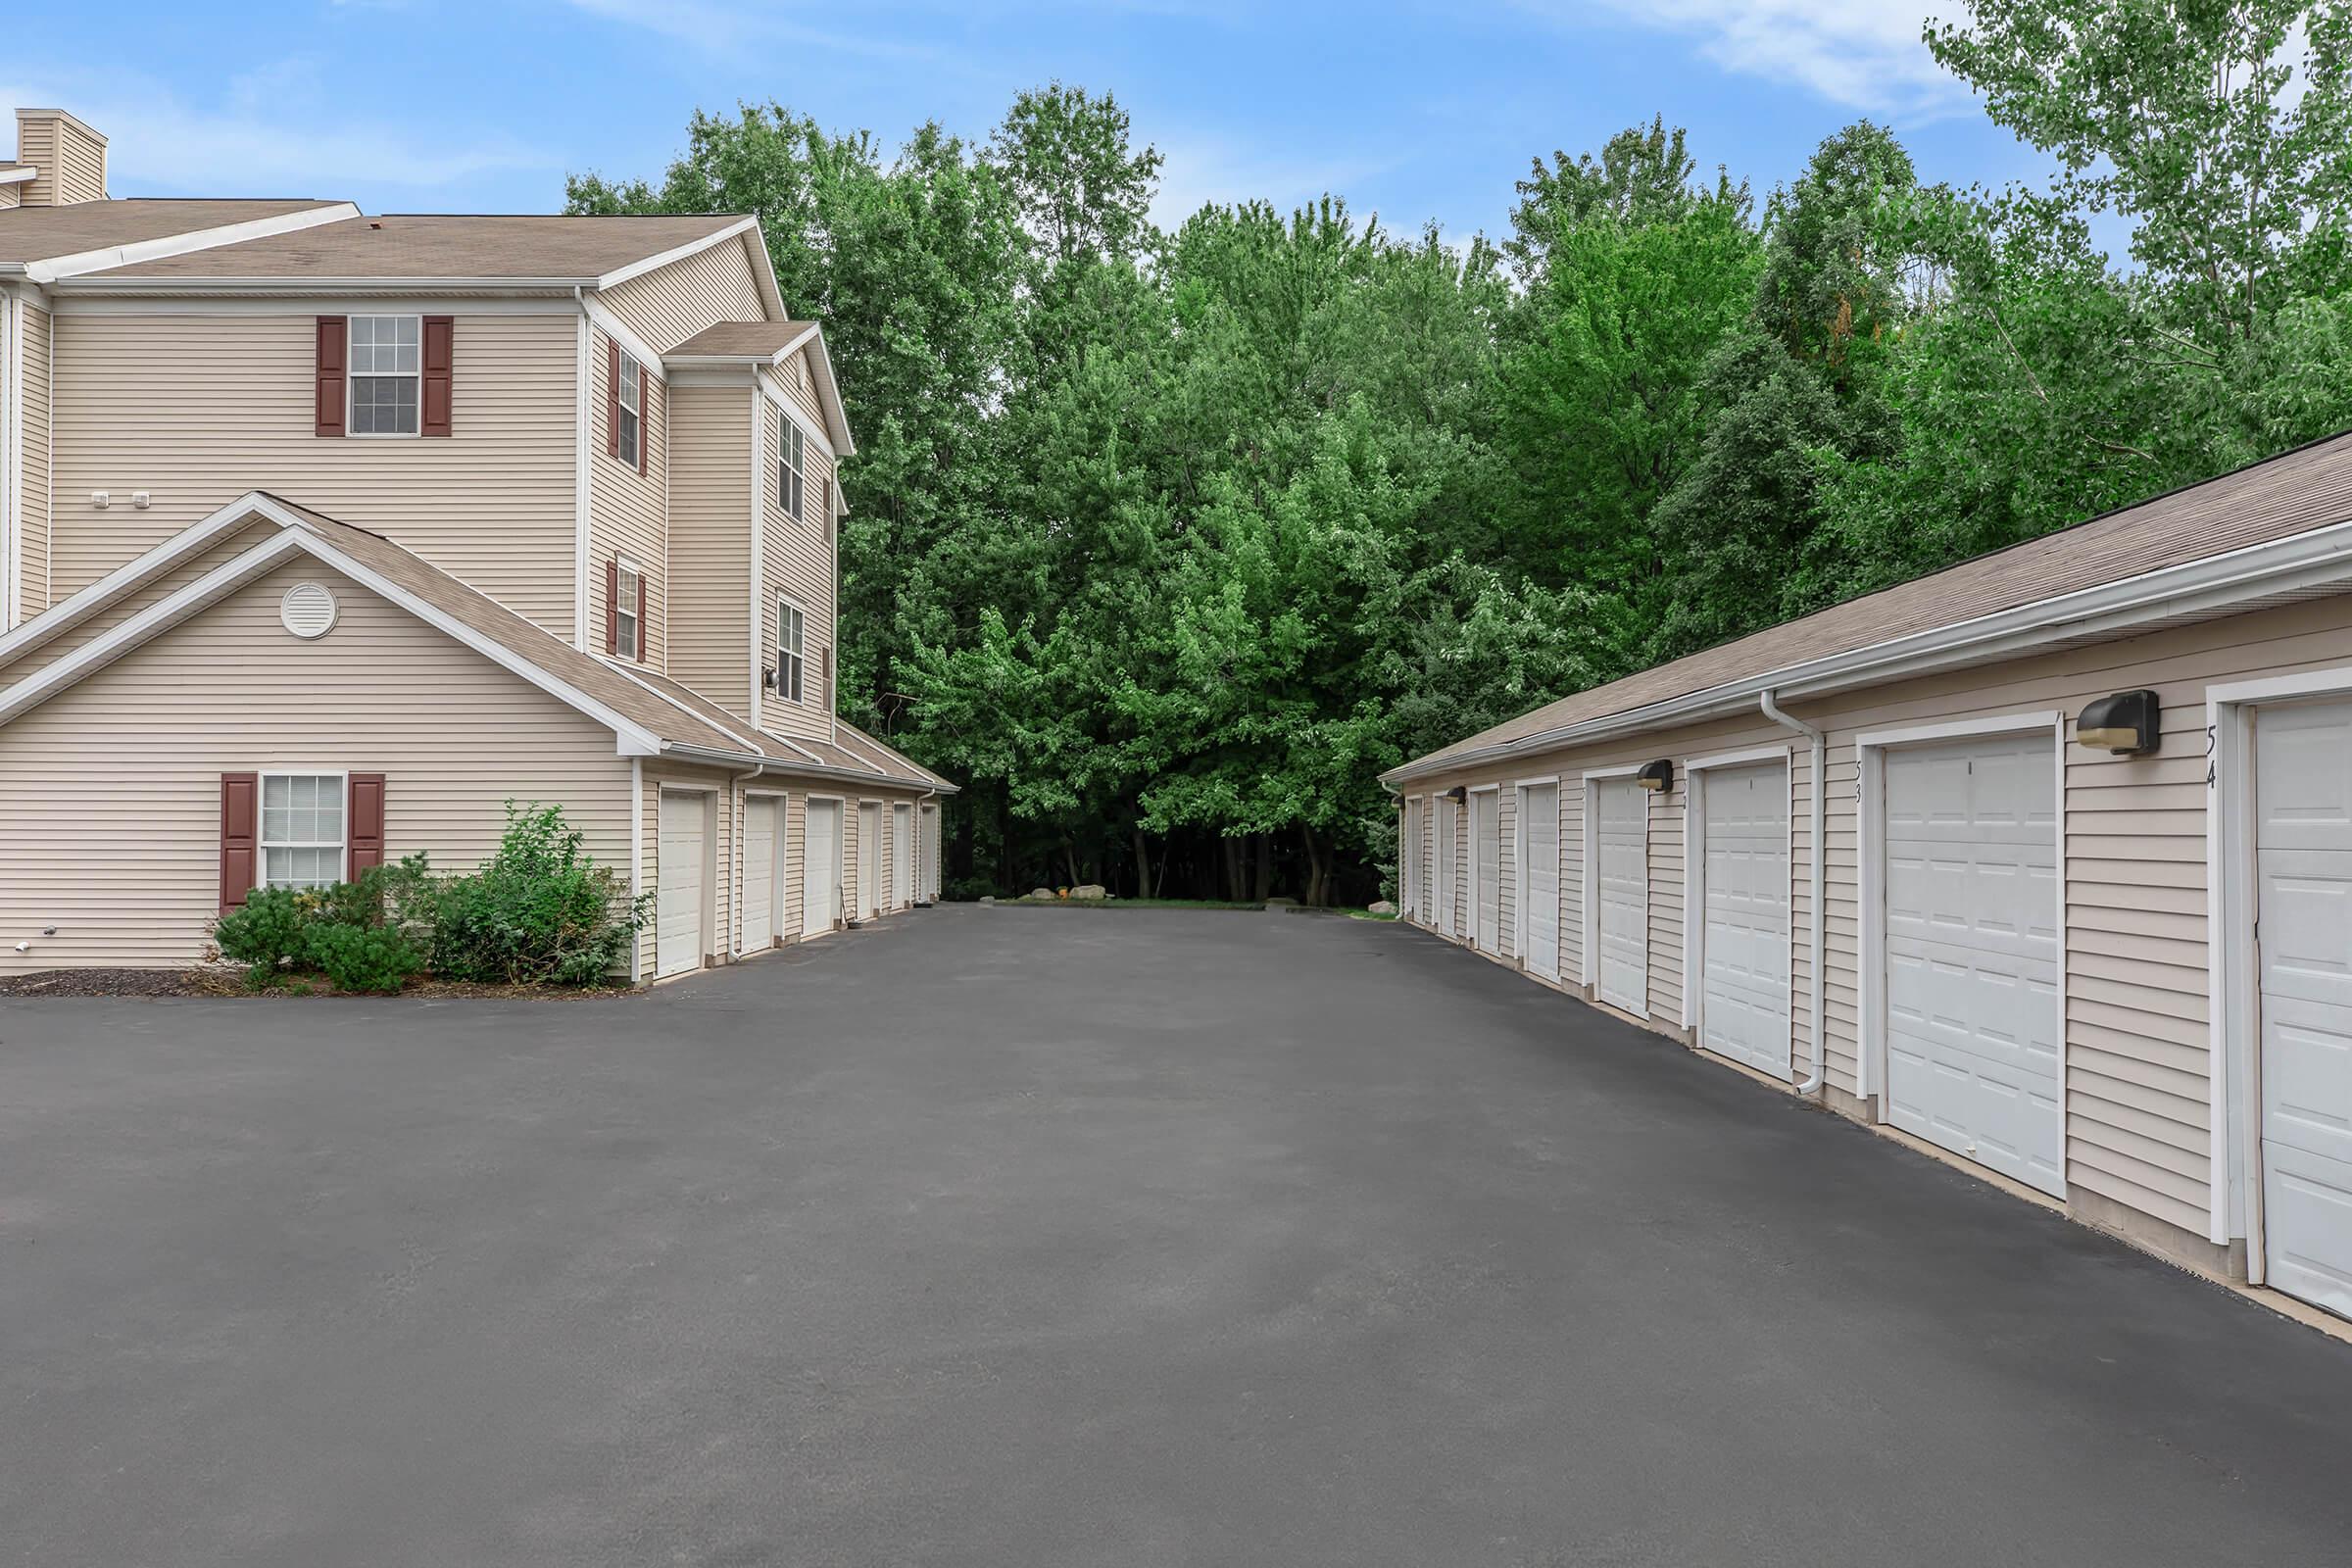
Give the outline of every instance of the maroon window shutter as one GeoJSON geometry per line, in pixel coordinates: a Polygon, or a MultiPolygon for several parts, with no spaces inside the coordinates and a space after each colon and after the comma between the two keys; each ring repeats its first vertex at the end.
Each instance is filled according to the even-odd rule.
{"type": "Polygon", "coordinates": [[[647,595],[645,574],[641,571],[637,576],[635,615],[635,639],[634,658],[642,662],[646,653],[646,616],[647,595]]]}
{"type": "Polygon", "coordinates": [[[251,772],[221,774],[220,906],[223,911],[242,906],[257,881],[258,773],[251,772]]]}
{"type": "Polygon", "coordinates": [[[620,352],[616,342],[608,338],[608,377],[605,407],[608,440],[608,455],[615,458],[619,456],[618,423],[620,409],[618,390],[620,364],[620,352]]]}
{"type": "Polygon", "coordinates": [[[348,359],[348,318],[343,317],[320,317],[317,318],[315,388],[315,435],[321,437],[340,437],[346,434],[346,382],[348,359]]]}
{"type": "Polygon", "coordinates": [[[640,422],[637,457],[637,471],[642,477],[647,471],[647,463],[654,420],[654,380],[641,367],[639,379],[640,387],[640,422]]]}
{"type": "Polygon", "coordinates": [[[428,316],[421,318],[421,384],[420,434],[427,437],[447,437],[452,434],[453,387],[454,318],[447,316],[428,316]]]}
{"type": "Polygon", "coordinates": [[[348,780],[347,850],[347,880],[356,880],[362,871],[384,863],[384,828],[385,775],[378,773],[351,773],[348,780]]]}
{"type": "Polygon", "coordinates": [[[617,558],[609,558],[607,565],[605,598],[607,629],[607,650],[609,654],[618,654],[617,617],[619,610],[619,572],[617,558]]]}

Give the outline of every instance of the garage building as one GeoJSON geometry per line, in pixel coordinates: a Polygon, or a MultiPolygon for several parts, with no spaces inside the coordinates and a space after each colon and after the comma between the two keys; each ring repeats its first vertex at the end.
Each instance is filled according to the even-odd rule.
{"type": "Polygon", "coordinates": [[[1528,974],[1870,1124],[1916,1138],[2165,1255],[2352,1317],[2352,436],[2347,434],[1562,700],[1396,768],[1406,918],[1528,974]]]}

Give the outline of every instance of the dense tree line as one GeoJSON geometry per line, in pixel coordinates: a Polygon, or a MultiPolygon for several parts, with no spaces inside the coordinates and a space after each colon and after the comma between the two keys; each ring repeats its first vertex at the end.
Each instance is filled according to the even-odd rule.
{"type": "Polygon", "coordinates": [[[572,211],[758,213],[789,303],[824,320],[861,452],[844,470],[842,712],[968,785],[951,808],[950,894],[1101,879],[1122,894],[1369,899],[1394,871],[1393,815],[1378,771],[1561,694],[2352,426],[2352,2],[2164,7],[2124,0],[1977,0],[1965,22],[1929,28],[1935,56],[2056,169],[2043,185],[1993,192],[1923,185],[1894,135],[1866,120],[1828,136],[1801,174],[1761,200],[1725,170],[1701,176],[1682,131],[1655,120],[1585,155],[1535,161],[1501,244],[1392,233],[1331,198],[1288,215],[1262,203],[1206,207],[1167,233],[1148,220],[1160,163],[1112,97],[1057,84],[1022,95],[983,145],[924,125],[895,154],[771,104],[693,121],[688,151],[658,183],[571,179],[572,211]],[[2129,256],[2102,254],[2088,220],[2107,212],[2132,225],[2129,256]]]}

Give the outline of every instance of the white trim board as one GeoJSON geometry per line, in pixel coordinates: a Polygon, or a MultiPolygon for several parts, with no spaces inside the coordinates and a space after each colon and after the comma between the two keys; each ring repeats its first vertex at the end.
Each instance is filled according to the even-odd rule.
{"type": "Polygon", "coordinates": [[[301,231],[327,223],[358,220],[361,209],[349,202],[340,202],[230,224],[188,230],[180,233],[28,262],[24,270],[31,281],[47,283],[115,269],[301,231]]]}

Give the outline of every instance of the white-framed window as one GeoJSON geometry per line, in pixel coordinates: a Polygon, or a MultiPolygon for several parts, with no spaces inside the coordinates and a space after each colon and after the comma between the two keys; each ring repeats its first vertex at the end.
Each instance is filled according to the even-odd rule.
{"type": "Polygon", "coordinates": [[[349,385],[349,432],[356,436],[412,436],[419,434],[421,376],[421,318],[415,316],[353,316],[348,318],[349,385]]]}
{"type": "Polygon", "coordinates": [[[618,461],[633,467],[639,464],[642,435],[643,372],[639,362],[624,351],[619,356],[616,391],[618,461]]]}
{"type": "Polygon", "coordinates": [[[801,520],[806,487],[806,455],[804,434],[798,424],[790,418],[784,418],[781,438],[778,479],[778,505],[796,521],[801,520]]]}
{"type": "Polygon", "coordinates": [[[641,644],[641,631],[638,611],[642,590],[642,573],[637,565],[624,557],[615,561],[613,597],[612,607],[613,651],[623,659],[636,660],[641,644]]]}
{"type": "Polygon", "coordinates": [[[331,886],[343,880],[346,861],[345,775],[340,773],[263,773],[259,848],[261,886],[301,889],[331,886]]]}
{"type": "Polygon", "coordinates": [[[806,618],[803,610],[788,599],[778,598],[778,655],[776,686],[779,696],[796,703],[803,701],[806,682],[806,618]]]}

